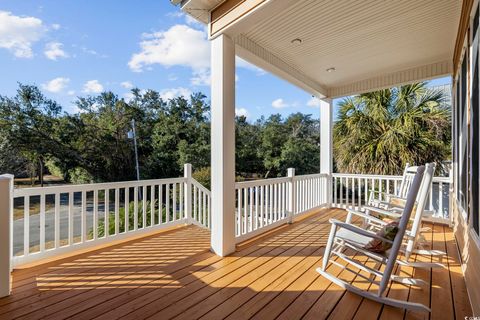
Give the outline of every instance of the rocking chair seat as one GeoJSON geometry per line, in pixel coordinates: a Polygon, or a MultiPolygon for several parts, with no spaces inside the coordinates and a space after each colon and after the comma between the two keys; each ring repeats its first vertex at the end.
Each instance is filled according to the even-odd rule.
{"type": "Polygon", "coordinates": [[[362,235],[346,229],[342,228],[337,231],[336,236],[338,238],[350,243],[352,243],[360,247],[362,247],[368,244],[372,239],[372,238],[362,235]]]}

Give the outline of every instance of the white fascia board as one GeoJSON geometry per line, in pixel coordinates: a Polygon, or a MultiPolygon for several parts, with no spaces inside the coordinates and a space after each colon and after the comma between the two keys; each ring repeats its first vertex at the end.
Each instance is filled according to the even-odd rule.
{"type": "Polygon", "coordinates": [[[452,62],[453,61],[448,60],[443,61],[399,71],[385,74],[339,86],[330,87],[328,91],[328,96],[332,98],[336,98],[354,95],[378,90],[391,88],[397,86],[428,80],[445,76],[451,76],[453,71],[452,62]]]}

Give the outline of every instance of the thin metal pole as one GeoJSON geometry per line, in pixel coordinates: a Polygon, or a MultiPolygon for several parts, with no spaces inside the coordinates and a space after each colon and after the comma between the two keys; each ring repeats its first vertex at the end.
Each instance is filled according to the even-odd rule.
{"type": "Polygon", "coordinates": [[[136,133],[135,121],[136,120],[132,119],[132,127],[134,143],[135,155],[136,166],[136,170],[137,180],[140,180],[139,164],[138,159],[137,140],[136,133]]]}

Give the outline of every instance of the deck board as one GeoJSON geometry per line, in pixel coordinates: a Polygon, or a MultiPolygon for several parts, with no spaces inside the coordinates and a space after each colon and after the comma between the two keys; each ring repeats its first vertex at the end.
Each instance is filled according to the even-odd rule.
{"type": "MultiPolygon", "coordinates": [[[[320,276],[314,269],[320,265],[330,226],[328,218],[344,219],[344,211],[337,209],[323,209],[311,217],[283,228],[279,231],[244,246],[229,257],[219,258],[209,251],[209,232],[194,225],[67,258],[13,272],[13,295],[0,299],[0,319],[149,319],[355,319],[427,319],[428,315],[418,314],[384,306],[347,292],[320,276]]],[[[431,231],[426,233],[427,245],[435,249],[446,251],[449,256],[443,261],[448,268],[437,270],[417,270],[403,267],[396,270],[397,274],[410,275],[424,279],[429,283],[428,288],[421,289],[395,284],[390,284],[388,296],[430,304],[433,309],[432,318],[463,318],[472,313],[468,298],[452,230],[446,226],[429,224],[431,231]],[[431,299],[430,295],[440,298],[431,299]]],[[[369,290],[376,290],[375,286],[334,265],[329,265],[329,272],[369,290]]],[[[414,256],[417,261],[430,261],[430,257],[414,256]]],[[[359,254],[356,259],[375,265],[359,254]]]]}

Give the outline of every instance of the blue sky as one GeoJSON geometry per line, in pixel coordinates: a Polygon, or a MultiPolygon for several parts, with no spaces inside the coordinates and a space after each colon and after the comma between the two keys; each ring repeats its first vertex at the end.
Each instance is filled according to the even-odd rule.
{"type": "MultiPolygon", "coordinates": [[[[15,95],[17,83],[36,84],[42,88],[46,95],[60,102],[68,112],[76,112],[72,102],[79,96],[84,96],[106,90],[110,90],[127,99],[131,87],[158,90],[166,97],[200,91],[208,95],[210,90],[208,83],[209,67],[209,49],[204,27],[185,16],[167,0],[144,0],[140,2],[131,0],[69,0],[0,0],[0,95],[15,95]]],[[[240,60],[237,65],[237,97],[236,106],[239,114],[246,114],[251,121],[263,115],[267,116],[273,113],[285,115],[295,112],[311,113],[316,119],[319,114],[318,108],[310,101],[310,95],[292,85],[240,60]]],[[[447,78],[437,80],[432,84],[443,84],[451,81],[447,78]]]]}

